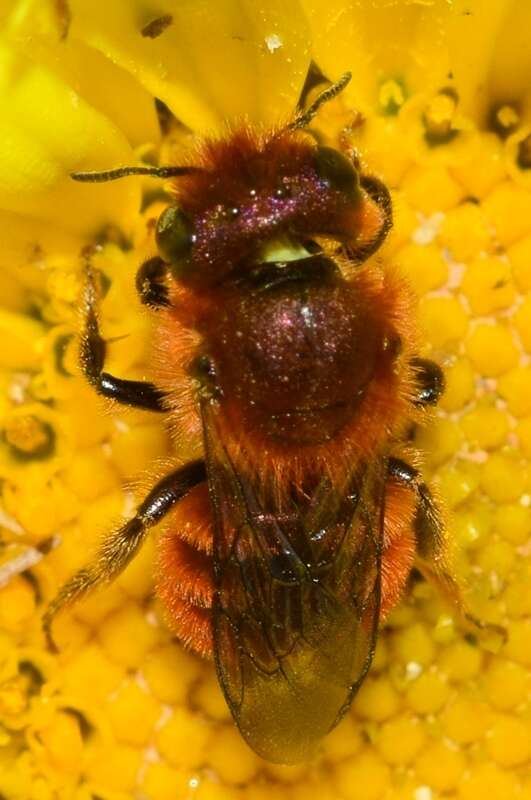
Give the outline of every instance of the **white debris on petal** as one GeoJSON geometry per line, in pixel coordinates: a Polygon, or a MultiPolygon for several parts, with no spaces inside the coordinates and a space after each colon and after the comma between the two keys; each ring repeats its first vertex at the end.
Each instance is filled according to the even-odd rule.
{"type": "Polygon", "coordinates": [[[415,244],[424,245],[431,243],[435,238],[439,231],[446,214],[441,212],[437,212],[423,220],[412,235],[412,239],[415,244]]]}
{"type": "Polygon", "coordinates": [[[282,41],[277,34],[272,34],[265,37],[265,43],[270,53],[274,52],[282,46],[282,41]]]}
{"type": "Polygon", "coordinates": [[[409,680],[414,680],[422,673],[423,669],[421,664],[417,662],[411,662],[407,663],[405,671],[406,673],[406,678],[409,680]]]}

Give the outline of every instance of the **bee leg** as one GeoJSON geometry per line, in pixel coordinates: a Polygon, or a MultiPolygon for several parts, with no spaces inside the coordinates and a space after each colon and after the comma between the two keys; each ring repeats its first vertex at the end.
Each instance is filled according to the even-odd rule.
{"type": "Polygon", "coordinates": [[[103,540],[93,560],[86,566],[80,570],[62,587],[46,609],[42,622],[44,632],[51,649],[56,649],[52,638],[51,627],[54,617],[64,607],[72,603],[100,584],[111,581],[121,573],[136,554],[146,535],[149,528],[158,523],[183,496],[192,488],[206,479],[205,465],[202,459],[189,463],[161,479],[138,507],[135,515],[119,528],[103,540]]]}
{"type": "Polygon", "coordinates": [[[167,264],[159,257],[153,257],[142,264],[139,269],[136,276],[136,287],[142,303],[154,309],[164,307],[169,305],[168,287],[163,283],[167,273],[167,264]]]}
{"type": "Polygon", "coordinates": [[[83,297],[84,323],[81,339],[80,354],[82,370],[88,381],[96,390],[101,395],[114,400],[122,404],[153,411],[166,411],[163,404],[164,394],[152,384],[147,382],[122,379],[103,371],[106,352],[106,343],[100,333],[97,311],[98,297],[98,291],[95,274],[90,257],[93,249],[87,248],[84,253],[86,279],[83,297]]]}
{"type": "Polygon", "coordinates": [[[452,574],[447,561],[447,542],[442,517],[429,489],[417,470],[399,458],[390,458],[388,466],[390,476],[410,489],[415,496],[416,508],[413,524],[416,544],[416,558],[415,565],[424,576],[434,582],[446,597],[458,608],[462,607],[461,590],[452,574]]]}
{"type": "Polygon", "coordinates": [[[416,511],[416,500],[409,487],[389,476],[385,488],[385,499],[383,529],[383,541],[381,571],[381,597],[380,610],[381,618],[385,619],[391,610],[396,606],[404,592],[414,562],[416,546],[413,524],[416,511]]]}
{"type": "Polygon", "coordinates": [[[444,391],[444,376],[440,367],[434,362],[430,360],[418,358],[413,358],[411,363],[415,370],[415,376],[418,388],[417,395],[414,401],[416,406],[435,405],[444,391]]]}
{"type": "Polygon", "coordinates": [[[399,458],[390,458],[388,464],[390,478],[410,488],[416,498],[416,510],[413,524],[416,546],[416,553],[414,565],[425,578],[434,584],[445,598],[455,609],[465,624],[477,631],[493,635],[502,644],[506,637],[505,629],[500,626],[484,622],[471,613],[464,598],[461,587],[453,574],[448,561],[448,544],[442,517],[433,496],[417,470],[399,458]]]}

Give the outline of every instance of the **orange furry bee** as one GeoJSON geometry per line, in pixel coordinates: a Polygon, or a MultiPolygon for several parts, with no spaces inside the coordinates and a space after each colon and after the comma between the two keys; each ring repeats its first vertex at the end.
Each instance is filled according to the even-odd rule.
{"type": "Polygon", "coordinates": [[[63,587],[46,612],[43,625],[51,642],[52,617],[65,605],[120,573],[138,550],[149,528],[171,511],[170,523],[160,539],[157,591],[166,608],[170,628],[191,650],[215,660],[219,681],[242,736],[259,755],[274,762],[293,763],[310,757],[317,742],[339,722],[370,667],[379,622],[397,602],[414,564],[452,591],[455,584],[445,565],[443,536],[439,513],[416,468],[407,464],[405,440],[424,406],[435,403],[443,388],[442,371],[433,363],[418,358],[410,291],[398,276],[367,258],[377,250],[391,226],[391,197],[381,181],[361,173],[358,164],[336,149],[318,144],[303,131],[323,103],[337,94],[351,77],[347,74],[286,126],[262,135],[244,127],[222,140],[206,142],[195,163],[184,166],[119,168],[105,172],[73,174],[77,180],[104,181],[139,173],[175,179],[173,203],[160,216],[156,228],[158,255],[140,266],[136,284],[142,300],[158,314],[159,332],[155,341],[157,381],[153,384],[117,378],[104,371],[105,343],[99,332],[96,283],[88,256],[81,355],[84,374],[99,393],[122,403],[169,414],[177,435],[198,457],[161,479],[138,508],[135,516],[104,540],[94,560],[63,587]]]}

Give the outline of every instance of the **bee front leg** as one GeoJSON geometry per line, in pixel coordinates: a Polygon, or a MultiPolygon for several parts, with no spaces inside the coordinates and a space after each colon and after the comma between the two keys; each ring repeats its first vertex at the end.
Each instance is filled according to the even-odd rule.
{"type": "Polygon", "coordinates": [[[163,404],[164,394],[149,382],[127,380],[116,377],[103,370],[106,352],[106,343],[100,333],[97,309],[99,295],[96,277],[91,261],[92,248],[87,248],[84,253],[86,279],[83,296],[84,325],[81,338],[80,354],[82,370],[87,379],[99,394],[123,404],[148,410],[161,412],[166,411],[163,404]]]}
{"type": "Polygon", "coordinates": [[[191,488],[204,481],[206,477],[205,465],[201,459],[190,463],[171,473],[158,482],[138,508],[135,515],[123,525],[104,539],[92,562],[77,572],[59,591],[46,610],[42,622],[44,632],[51,649],[56,649],[51,634],[51,625],[56,614],[64,607],[72,603],[100,584],[111,581],[121,573],[138,551],[147,533],[148,529],[160,521],[170,510],[191,488]]]}

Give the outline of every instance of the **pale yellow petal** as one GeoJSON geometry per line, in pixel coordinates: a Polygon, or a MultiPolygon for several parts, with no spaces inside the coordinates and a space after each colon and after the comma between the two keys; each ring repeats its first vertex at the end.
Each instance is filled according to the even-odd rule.
{"type": "Polygon", "coordinates": [[[68,177],[71,171],[85,167],[95,168],[112,166],[132,161],[133,155],[125,137],[109,120],[93,108],[70,87],[44,67],[4,44],[0,49],[0,96],[2,104],[2,116],[0,122],[0,208],[54,224],[61,229],[76,232],[96,232],[109,223],[120,224],[128,230],[131,216],[138,209],[139,197],[138,181],[133,180],[110,185],[104,193],[93,186],[79,186],[68,177]]]}
{"type": "MultiPolygon", "coordinates": [[[[217,129],[225,122],[246,116],[253,122],[272,123],[293,112],[308,68],[310,43],[308,26],[298,0],[268,0],[267,4],[244,0],[175,0],[162,9],[133,0],[114,0],[110,3],[95,3],[90,0],[70,0],[71,17],[68,38],[82,40],[128,72],[153,95],[163,100],[185,124],[197,130],[217,129]],[[169,15],[170,23],[153,38],[145,34],[145,28],[163,14],[169,15]]],[[[23,0],[11,18],[11,31],[33,33],[37,30],[57,39],[60,33],[60,22],[57,18],[57,5],[36,0],[23,0]]]]}
{"type": "Polygon", "coordinates": [[[302,0],[311,22],[315,57],[324,71],[334,77],[348,69],[353,72],[353,80],[347,91],[350,99],[363,111],[369,111],[381,106],[380,91],[387,81],[395,81],[402,89],[405,97],[420,91],[432,91],[450,85],[455,85],[461,99],[461,109],[466,113],[480,113],[485,99],[485,78],[489,71],[499,27],[515,0],[497,0],[491,3],[480,0],[404,0],[330,0],[302,0]]]}

